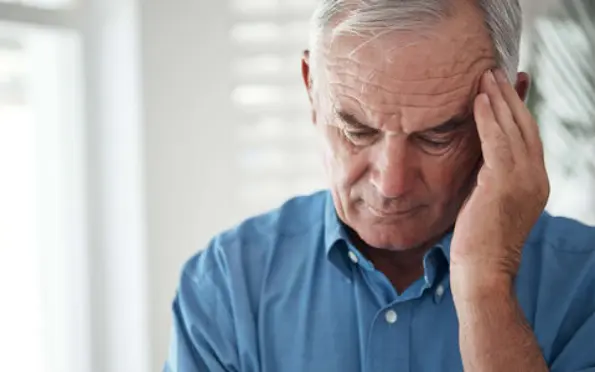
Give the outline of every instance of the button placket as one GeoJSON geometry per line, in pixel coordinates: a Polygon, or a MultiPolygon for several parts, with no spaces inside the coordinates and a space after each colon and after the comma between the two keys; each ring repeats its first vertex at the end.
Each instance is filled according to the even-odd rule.
{"type": "Polygon", "coordinates": [[[394,366],[399,366],[400,370],[409,370],[409,356],[411,352],[411,302],[405,302],[390,305],[378,311],[371,326],[365,364],[365,371],[390,371],[394,370],[394,366]]]}

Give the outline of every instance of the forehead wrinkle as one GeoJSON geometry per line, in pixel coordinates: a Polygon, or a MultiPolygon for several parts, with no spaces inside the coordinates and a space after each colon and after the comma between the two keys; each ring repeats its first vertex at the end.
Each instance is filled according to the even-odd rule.
{"type": "MultiPolygon", "coordinates": [[[[362,112],[367,116],[369,116],[366,105],[359,97],[351,95],[346,95],[339,93],[334,94],[331,91],[331,109],[332,115],[342,110],[346,104],[343,104],[339,101],[350,101],[354,102],[358,110],[362,112]]],[[[349,114],[355,114],[354,112],[350,111],[349,114]]]]}
{"type": "Polygon", "coordinates": [[[325,51],[325,77],[330,103],[352,114],[362,122],[389,133],[388,129],[395,133],[419,132],[441,124],[468,111],[471,100],[477,93],[477,86],[483,71],[495,65],[492,49],[481,44],[477,35],[464,35],[453,43],[446,45],[440,40],[430,39],[406,50],[402,49],[387,58],[385,44],[370,44],[356,54],[349,54],[347,50],[353,39],[325,51]]]}
{"type": "MultiPolygon", "coordinates": [[[[345,103],[340,106],[350,106],[347,102],[356,102],[358,112],[365,114],[362,118],[370,121],[370,125],[383,130],[390,126],[393,131],[406,133],[422,131],[440,124],[457,115],[461,115],[463,111],[467,112],[472,106],[472,100],[477,93],[480,80],[482,74],[478,74],[469,77],[469,82],[461,87],[457,86],[448,95],[414,94],[380,94],[376,96],[377,103],[369,102],[369,95],[363,94],[358,94],[358,88],[341,81],[333,81],[330,87],[332,91],[331,95],[345,103]],[[416,99],[394,99],[401,97],[416,97],[416,99]],[[436,97],[445,99],[434,99],[428,101],[427,97],[436,97]]],[[[354,74],[356,80],[360,75],[354,74]]]]}
{"type": "MultiPolygon", "coordinates": [[[[479,74],[475,76],[473,71],[483,72],[483,70],[494,66],[494,59],[486,57],[478,57],[468,64],[468,68],[464,71],[439,78],[435,78],[410,80],[401,80],[377,69],[373,69],[374,73],[370,72],[366,74],[355,72],[349,72],[350,69],[342,66],[331,71],[327,79],[332,83],[337,84],[333,76],[341,81],[348,80],[352,80],[356,83],[370,86],[372,91],[379,90],[391,93],[403,95],[435,95],[452,93],[459,89],[463,89],[470,83],[466,80],[475,80],[479,74]],[[460,86],[450,87],[444,81],[448,82],[452,81],[456,82],[460,82],[460,86]],[[371,79],[367,80],[362,76],[378,76],[378,79],[371,79]],[[419,88],[419,92],[411,91],[419,88]],[[394,84],[385,84],[392,81],[394,84]],[[374,80],[381,82],[376,84],[374,80]],[[392,90],[389,86],[394,87],[392,90]],[[345,77],[349,79],[340,78],[345,77]]],[[[362,88],[362,93],[367,89],[362,88]]],[[[356,72],[358,70],[356,64],[356,72]]]]}
{"type": "MultiPolygon", "coordinates": [[[[399,105],[384,103],[373,105],[358,106],[357,109],[364,113],[364,116],[360,118],[357,112],[350,108],[350,104],[345,104],[334,100],[333,107],[333,113],[341,111],[356,117],[362,124],[388,132],[403,133],[422,132],[441,124],[453,118],[466,116],[472,111],[472,99],[453,100],[441,106],[442,112],[438,114],[436,106],[416,105],[399,105]],[[386,126],[395,127],[389,130],[386,126]]],[[[342,96],[343,102],[351,100],[359,103],[362,102],[349,96],[342,96]]]]}
{"type": "MultiPolygon", "coordinates": [[[[475,58],[466,65],[463,65],[460,72],[453,73],[445,75],[435,75],[429,74],[421,78],[404,79],[389,75],[384,71],[371,64],[367,64],[360,60],[339,56],[331,58],[335,61],[333,63],[329,57],[326,63],[328,70],[333,72],[331,73],[337,73],[336,70],[346,70],[349,68],[345,65],[355,65],[356,69],[371,70],[381,75],[386,74],[385,79],[394,81],[398,83],[408,83],[423,82],[467,75],[471,69],[482,62],[487,62],[489,61],[495,63],[494,56],[490,53],[485,53],[475,58]]],[[[424,71],[426,72],[432,72],[436,68],[424,71]]]]}
{"type": "MultiPolygon", "coordinates": [[[[431,92],[415,92],[410,89],[405,90],[395,91],[384,86],[373,82],[363,81],[358,74],[347,74],[350,79],[329,80],[329,88],[337,95],[350,98],[356,101],[364,108],[370,105],[368,102],[370,95],[374,96],[390,103],[390,105],[406,105],[418,107],[429,107],[441,105],[447,105],[454,101],[457,101],[464,96],[468,96],[476,92],[474,81],[479,79],[474,76],[469,77],[470,82],[464,81],[454,86],[443,82],[439,86],[446,87],[437,92],[430,85],[431,92]],[[429,98],[432,103],[426,104],[429,98]],[[420,101],[424,103],[416,103],[420,101]]],[[[343,76],[342,73],[337,73],[335,77],[343,76]]],[[[458,77],[455,82],[463,80],[458,77]]],[[[382,106],[382,102],[375,104],[382,106]]]]}
{"type": "Polygon", "coordinates": [[[373,128],[382,129],[383,125],[382,124],[383,120],[379,120],[378,118],[385,117],[396,118],[400,120],[401,114],[399,109],[385,112],[365,104],[358,99],[351,96],[344,96],[342,97],[336,97],[333,101],[331,110],[333,117],[339,117],[338,113],[342,112],[352,116],[358,120],[363,125],[373,128]],[[347,101],[355,101],[358,105],[358,109],[364,114],[361,118],[355,110],[350,109],[350,105],[340,101],[347,101]]]}
{"type": "Polygon", "coordinates": [[[456,105],[454,103],[443,107],[456,107],[456,113],[454,109],[450,110],[451,114],[447,115],[436,116],[427,120],[424,117],[424,113],[428,113],[427,109],[432,107],[409,107],[401,106],[394,110],[389,110],[385,111],[380,109],[368,108],[366,116],[363,120],[358,118],[356,114],[344,106],[338,105],[333,106],[333,113],[334,117],[339,117],[337,113],[342,112],[348,114],[356,118],[363,125],[390,133],[402,133],[409,134],[415,132],[422,132],[427,131],[448,121],[454,118],[462,118],[468,114],[470,107],[469,102],[462,102],[456,105]],[[424,125],[420,125],[410,124],[416,120],[408,120],[410,117],[423,119],[424,125]],[[425,112],[420,114],[421,109],[425,112]],[[389,129],[388,127],[394,127],[389,129]]]}
{"type": "MultiPolygon", "coordinates": [[[[443,40],[440,36],[419,40],[420,36],[413,36],[418,42],[413,46],[396,46],[403,34],[396,33],[382,41],[377,41],[354,53],[352,49],[363,36],[345,35],[324,52],[324,59],[329,69],[341,64],[348,65],[354,65],[358,68],[381,70],[377,68],[379,64],[386,66],[400,61],[404,65],[409,65],[415,68],[419,63],[436,62],[437,55],[441,60],[437,64],[446,64],[455,68],[464,74],[477,59],[482,57],[494,59],[494,51],[488,39],[479,34],[468,34],[464,35],[443,40]],[[373,64],[365,63],[366,60],[375,62],[373,64]]],[[[443,69],[433,69],[425,72],[424,80],[444,77],[443,69]]],[[[402,80],[417,80],[415,76],[405,72],[402,76],[402,80]]],[[[454,75],[450,71],[447,75],[454,75]]]]}
{"type": "MultiPolygon", "coordinates": [[[[465,90],[468,91],[470,87],[463,87],[447,94],[435,95],[434,96],[425,94],[414,95],[414,99],[410,99],[411,95],[406,93],[398,94],[390,93],[388,99],[384,99],[383,102],[373,103],[369,103],[365,101],[365,94],[362,94],[360,99],[357,94],[352,94],[358,90],[344,83],[336,82],[332,86],[343,88],[341,92],[337,94],[339,99],[342,97],[349,97],[354,100],[355,100],[361,105],[363,110],[369,110],[374,111],[373,107],[395,106],[399,106],[417,108],[425,108],[434,109],[438,106],[446,106],[459,101],[464,97],[468,97],[470,93],[466,92],[463,94],[451,94],[465,90]],[[428,102],[428,97],[434,97],[434,100],[429,101],[438,101],[433,104],[416,103],[416,101],[428,102]],[[441,100],[436,99],[439,97],[445,97],[441,100]]],[[[473,90],[473,84],[470,90],[473,90]]]]}
{"type": "MultiPolygon", "coordinates": [[[[421,27],[414,27],[405,29],[391,28],[379,30],[369,33],[347,32],[340,32],[324,39],[321,56],[327,55],[337,49],[350,49],[345,53],[350,57],[363,54],[372,54],[377,60],[388,55],[388,59],[397,54],[392,52],[411,48],[424,50],[426,42],[433,42],[440,46],[451,45],[450,49],[444,49],[455,59],[463,59],[469,54],[481,50],[493,53],[493,44],[480,9],[466,0],[456,7],[454,12],[436,22],[419,22],[421,27]],[[453,49],[460,50],[456,53],[453,49]]],[[[345,17],[349,17],[348,11],[340,17],[339,24],[345,17]]]]}
{"type": "MultiPolygon", "coordinates": [[[[348,97],[352,100],[357,102],[361,111],[365,111],[367,108],[372,109],[373,104],[368,104],[370,94],[378,93],[383,101],[391,103],[387,104],[381,102],[375,105],[380,107],[387,106],[401,105],[420,108],[449,105],[465,97],[471,97],[477,94],[477,89],[481,75],[469,76],[470,81],[454,87],[450,87],[443,82],[440,86],[446,87],[435,93],[430,93],[402,92],[404,91],[395,92],[380,85],[369,82],[362,82],[359,78],[360,74],[353,74],[345,73],[352,79],[359,83],[351,85],[346,79],[340,79],[340,81],[331,81],[330,87],[334,94],[344,97],[348,97]],[[432,103],[428,103],[427,98],[435,97],[435,99],[431,99],[432,103]],[[452,100],[447,96],[453,96],[452,100]],[[421,99],[423,103],[418,103],[421,99]],[[358,87],[361,83],[361,89],[358,87]]],[[[334,76],[341,76],[342,72],[340,72],[334,76]]],[[[425,87],[425,85],[420,84],[420,86],[425,87]]],[[[455,79],[459,81],[463,79],[455,79]]]]}
{"type": "MultiPolygon", "coordinates": [[[[460,85],[452,89],[436,92],[405,92],[402,90],[393,90],[385,87],[379,84],[374,83],[361,79],[358,74],[353,73],[341,72],[336,72],[332,74],[339,76],[345,76],[353,78],[355,82],[359,82],[365,87],[373,88],[378,91],[381,91],[395,95],[429,96],[438,96],[452,93],[457,91],[467,89],[469,84],[460,85]]],[[[342,79],[337,80],[333,80],[329,79],[329,84],[330,84],[342,87],[348,87],[347,83],[344,83],[342,79]]],[[[440,84],[440,86],[444,86],[444,84],[440,84]]]]}

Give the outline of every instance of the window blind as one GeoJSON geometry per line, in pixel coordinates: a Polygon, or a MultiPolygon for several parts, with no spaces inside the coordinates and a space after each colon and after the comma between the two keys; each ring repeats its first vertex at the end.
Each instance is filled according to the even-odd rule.
{"type": "Polygon", "coordinates": [[[241,184],[236,196],[244,211],[257,212],[274,207],[291,196],[308,193],[324,187],[323,169],[314,127],[310,118],[307,94],[302,82],[300,64],[302,53],[308,47],[309,21],[315,0],[232,0],[230,4],[233,21],[229,35],[233,51],[230,69],[232,79],[231,104],[239,114],[236,133],[238,146],[235,163],[241,184]]]}

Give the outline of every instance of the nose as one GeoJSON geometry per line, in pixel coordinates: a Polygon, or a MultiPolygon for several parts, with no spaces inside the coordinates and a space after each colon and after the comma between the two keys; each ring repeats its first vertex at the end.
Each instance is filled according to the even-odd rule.
{"type": "Polygon", "coordinates": [[[416,170],[417,166],[414,159],[409,152],[409,145],[405,136],[386,136],[376,150],[373,156],[371,181],[374,186],[381,195],[388,199],[397,198],[408,194],[413,188],[417,171],[416,170]]]}

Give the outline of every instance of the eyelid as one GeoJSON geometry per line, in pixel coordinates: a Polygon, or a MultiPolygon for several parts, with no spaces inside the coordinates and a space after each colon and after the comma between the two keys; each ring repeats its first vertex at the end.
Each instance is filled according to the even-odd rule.
{"type": "Polygon", "coordinates": [[[344,128],[342,132],[343,132],[344,137],[356,146],[365,146],[369,145],[377,141],[379,131],[372,128],[367,129],[351,130],[347,129],[349,128],[344,128]]]}
{"type": "Polygon", "coordinates": [[[377,136],[379,132],[377,131],[372,130],[356,131],[344,130],[345,135],[349,137],[360,138],[372,138],[377,136]]]}
{"type": "Polygon", "coordinates": [[[430,139],[434,138],[443,139],[451,138],[455,135],[454,134],[453,132],[449,133],[423,133],[418,135],[418,137],[426,139],[430,139]]]}
{"type": "Polygon", "coordinates": [[[441,146],[445,146],[448,145],[454,141],[453,137],[451,136],[444,138],[430,138],[423,136],[418,136],[417,139],[429,145],[441,146]]]}
{"type": "Polygon", "coordinates": [[[379,133],[379,131],[373,128],[368,128],[354,127],[348,124],[344,124],[342,130],[347,133],[353,135],[374,135],[378,133],[379,133]]]}
{"type": "Polygon", "coordinates": [[[448,126],[444,128],[445,125],[442,125],[436,128],[426,130],[418,133],[424,135],[428,134],[433,135],[446,135],[453,134],[459,132],[468,128],[470,124],[474,123],[473,115],[468,115],[463,118],[455,121],[451,121],[448,126]]]}
{"type": "Polygon", "coordinates": [[[447,130],[429,130],[425,132],[421,132],[420,134],[422,135],[431,136],[445,136],[452,135],[456,133],[461,131],[461,129],[465,126],[462,124],[460,124],[455,127],[447,130]]]}
{"type": "Polygon", "coordinates": [[[375,129],[371,128],[368,129],[362,128],[353,129],[355,128],[345,128],[346,131],[350,133],[361,134],[375,134],[379,133],[379,131],[375,129]]]}

